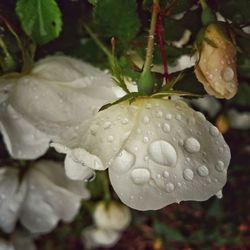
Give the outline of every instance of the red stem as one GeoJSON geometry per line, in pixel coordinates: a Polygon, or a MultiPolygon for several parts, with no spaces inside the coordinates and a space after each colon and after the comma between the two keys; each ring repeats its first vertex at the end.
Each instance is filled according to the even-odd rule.
{"type": "Polygon", "coordinates": [[[162,59],[164,68],[163,79],[164,79],[165,77],[166,83],[169,77],[168,69],[167,60],[165,49],[164,32],[164,28],[162,22],[162,16],[163,15],[159,14],[157,19],[156,30],[157,37],[159,41],[159,44],[161,52],[162,59]]]}

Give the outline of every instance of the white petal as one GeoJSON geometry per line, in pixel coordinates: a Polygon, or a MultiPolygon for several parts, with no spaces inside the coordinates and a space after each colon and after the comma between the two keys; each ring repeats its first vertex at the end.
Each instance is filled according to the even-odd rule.
{"type": "Polygon", "coordinates": [[[104,168],[102,163],[99,158],[94,155],[89,154],[88,152],[83,149],[75,149],[71,150],[71,149],[59,143],[50,143],[51,147],[53,147],[60,153],[65,153],[66,155],[64,164],[65,166],[65,170],[67,177],[68,177],[73,180],[83,180],[87,181],[95,176],[95,171],[94,173],[93,169],[103,170],[104,168]]]}
{"type": "MultiPolygon", "coordinates": [[[[115,190],[122,201],[130,207],[140,210],[152,210],[161,208],[169,204],[186,200],[205,200],[216,194],[224,185],[226,181],[226,173],[230,158],[230,151],[218,129],[208,122],[202,114],[191,109],[184,103],[180,101],[145,99],[145,101],[139,100],[132,103],[129,108],[133,112],[138,109],[137,119],[134,127],[127,140],[123,142],[120,152],[109,169],[110,179],[115,190]],[[127,158],[126,168],[124,168],[124,161],[120,158],[127,158]]],[[[125,108],[122,105],[121,110],[125,108]]]]}
{"type": "Polygon", "coordinates": [[[29,190],[21,212],[20,219],[22,224],[33,233],[45,233],[51,231],[57,224],[60,219],[67,222],[72,220],[78,211],[80,206],[81,197],[79,188],[81,187],[81,194],[86,198],[88,194],[82,183],[70,181],[65,177],[63,169],[59,164],[51,162],[43,161],[38,163],[38,165],[28,173],[26,177],[29,184],[29,190]]]}
{"type": "Polygon", "coordinates": [[[93,249],[99,246],[107,247],[111,247],[115,245],[118,241],[119,240],[121,235],[120,232],[119,232],[112,230],[106,230],[98,228],[92,227],[87,229],[83,232],[83,242],[86,249],[93,249]]]}
{"type": "Polygon", "coordinates": [[[99,202],[96,207],[94,214],[94,216],[95,224],[100,228],[108,230],[115,230],[120,231],[126,229],[126,228],[129,224],[131,220],[131,217],[129,209],[125,206],[119,203],[113,201],[107,204],[104,202],[99,202]]]}
{"type": "Polygon", "coordinates": [[[31,235],[30,235],[25,231],[16,231],[15,233],[11,235],[11,241],[15,248],[15,250],[36,250],[36,248],[35,243],[34,243],[31,235]]]}
{"type": "Polygon", "coordinates": [[[92,66],[75,59],[63,56],[52,56],[40,61],[35,67],[30,75],[25,76],[20,79],[11,92],[9,97],[9,101],[17,111],[26,117],[30,122],[35,124],[38,129],[52,135],[59,135],[66,132],[66,128],[74,127],[80,124],[85,120],[91,117],[93,113],[106,103],[111,101],[116,97],[111,88],[115,86],[110,76],[104,73],[92,66]]]}
{"type": "Polygon", "coordinates": [[[49,138],[34,127],[31,123],[24,119],[24,117],[16,112],[10,105],[6,106],[2,104],[0,107],[0,130],[3,135],[4,141],[9,152],[13,158],[18,159],[34,159],[39,157],[43,155],[47,150],[49,146],[49,138]]]}
{"type": "Polygon", "coordinates": [[[26,193],[26,187],[25,183],[20,184],[19,186],[18,179],[18,171],[15,169],[5,168],[1,168],[0,171],[0,226],[3,231],[9,233],[13,231],[17,220],[19,215],[19,211],[26,193]]]}
{"type": "Polygon", "coordinates": [[[3,250],[16,250],[12,244],[8,242],[7,242],[4,240],[0,238],[0,249],[3,250]]]}

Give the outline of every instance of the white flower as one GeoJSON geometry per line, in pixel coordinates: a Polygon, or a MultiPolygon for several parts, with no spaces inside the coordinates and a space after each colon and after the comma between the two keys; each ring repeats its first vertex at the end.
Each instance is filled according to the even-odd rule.
{"type": "Polygon", "coordinates": [[[107,204],[104,202],[100,202],[98,203],[94,212],[94,219],[95,223],[98,227],[103,229],[120,231],[125,229],[129,224],[131,220],[131,217],[129,209],[125,206],[117,202],[111,201],[111,202],[107,204]]]}
{"type": "Polygon", "coordinates": [[[32,70],[29,74],[16,77],[0,79],[0,129],[3,135],[8,151],[13,158],[22,159],[34,159],[44,154],[48,148],[49,140],[56,138],[59,134],[61,139],[73,140],[77,135],[78,126],[87,119],[103,105],[114,99],[117,88],[109,75],[88,64],[66,56],[50,56],[37,62],[32,70]]]}
{"type": "Polygon", "coordinates": [[[36,248],[31,236],[24,231],[18,231],[14,233],[13,233],[8,241],[8,242],[4,239],[0,238],[0,250],[35,250],[36,248]]]}
{"type": "Polygon", "coordinates": [[[90,227],[83,231],[82,237],[83,239],[83,243],[86,249],[94,249],[94,248],[103,246],[104,247],[111,247],[115,245],[118,241],[119,240],[121,235],[120,232],[112,230],[107,230],[95,227],[90,227]]]}
{"type": "Polygon", "coordinates": [[[45,233],[50,231],[55,228],[59,220],[67,222],[71,222],[77,213],[80,207],[81,200],[83,199],[89,198],[89,193],[82,182],[69,180],[65,175],[62,166],[56,162],[48,161],[40,161],[35,163],[22,178],[21,182],[19,182],[19,170],[9,167],[5,167],[1,168],[0,179],[0,226],[3,231],[8,232],[12,232],[18,219],[20,219],[21,224],[31,232],[34,233],[45,233]]]}
{"type": "Polygon", "coordinates": [[[228,111],[228,114],[227,114],[230,126],[231,127],[235,129],[240,129],[245,130],[250,129],[250,112],[240,112],[234,109],[232,109],[228,111]]]}
{"type": "MultiPolygon", "coordinates": [[[[153,210],[161,208],[169,204],[186,200],[196,200],[201,201],[206,200],[220,191],[226,182],[226,176],[230,158],[230,151],[219,130],[206,120],[203,114],[196,112],[181,101],[146,98],[139,98],[130,104],[127,101],[111,107],[96,114],[89,126],[79,136],[81,140],[71,148],[60,144],[52,144],[59,152],[67,154],[65,163],[67,172],[77,177],[77,171],[90,169],[95,170],[104,170],[108,168],[111,184],[120,198],[126,205],[139,210],[153,210]]],[[[80,179],[84,175],[79,175],[80,179]]]]}

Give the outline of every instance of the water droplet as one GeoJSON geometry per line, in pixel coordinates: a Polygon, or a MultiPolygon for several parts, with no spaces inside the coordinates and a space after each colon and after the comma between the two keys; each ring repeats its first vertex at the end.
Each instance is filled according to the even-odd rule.
{"type": "Polygon", "coordinates": [[[170,182],[166,184],[166,191],[169,193],[173,191],[174,191],[175,186],[174,185],[174,184],[170,182]]]}
{"type": "Polygon", "coordinates": [[[202,177],[205,177],[209,175],[209,171],[207,167],[204,165],[200,166],[197,170],[198,174],[202,177]]]}
{"type": "Polygon", "coordinates": [[[172,115],[169,113],[167,113],[165,117],[166,120],[168,120],[172,119],[172,115]]]}
{"type": "Polygon", "coordinates": [[[221,75],[224,81],[225,80],[227,82],[232,81],[234,77],[234,73],[233,69],[229,67],[226,67],[222,70],[221,75]]]}
{"type": "Polygon", "coordinates": [[[111,127],[111,122],[107,121],[109,122],[105,122],[103,126],[104,129],[107,129],[111,127]]]}
{"type": "Polygon", "coordinates": [[[222,172],[224,170],[225,166],[224,162],[223,162],[221,160],[217,161],[217,163],[215,165],[216,170],[220,172],[222,172]]]}
{"type": "Polygon", "coordinates": [[[209,132],[213,137],[217,137],[220,133],[217,127],[216,127],[212,125],[211,127],[210,125],[209,132]]]}
{"type": "Polygon", "coordinates": [[[192,153],[196,153],[200,151],[200,144],[197,139],[196,139],[192,137],[188,138],[187,138],[184,143],[184,147],[187,152],[192,153]]]}
{"type": "Polygon", "coordinates": [[[148,150],[149,150],[149,154],[152,159],[159,164],[168,166],[172,166],[176,163],[177,159],[177,154],[175,148],[169,143],[165,141],[161,140],[157,140],[150,144],[148,150]]]}
{"type": "Polygon", "coordinates": [[[208,74],[210,75],[208,76],[211,81],[213,79],[213,75],[212,74],[208,74]]]}
{"type": "Polygon", "coordinates": [[[164,123],[163,125],[162,123],[162,130],[167,133],[170,132],[170,125],[168,123],[164,123]]]}
{"type": "Polygon", "coordinates": [[[176,120],[180,120],[179,121],[181,120],[181,115],[179,114],[176,115],[176,120]]]}
{"type": "Polygon", "coordinates": [[[6,195],[4,194],[0,194],[1,201],[2,199],[3,201],[6,197],[6,195]]]}
{"type": "Polygon", "coordinates": [[[143,141],[144,143],[148,143],[149,142],[149,138],[145,136],[143,139],[143,141]]]}
{"type": "Polygon", "coordinates": [[[157,119],[158,118],[162,118],[163,114],[162,111],[157,111],[156,114],[157,119]]]}
{"type": "Polygon", "coordinates": [[[221,199],[223,196],[222,190],[221,190],[216,193],[216,197],[219,199],[221,199]]]}
{"type": "Polygon", "coordinates": [[[148,116],[144,116],[143,121],[145,124],[149,123],[150,120],[148,116]]]}
{"type": "Polygon", "coordinates": [[[157,173],[156,178],[160,179],[162,177],[160,176],[162,175],[158,174],[157,173]]]}
{"type": "Polygon", "coordinates": [[[108,141],[109,142],[113,142],[114,138],[111,134],[110,137],[109,135],[107,139],[108,141]]]}
{"type": "Polygon", "coordinates": [[[218,151],[221,153],[223,153],[224,150],[223,147],[219,147],[218,151]]]}
{"type": "Polygon", "coordinates": [[[149,109],[153,106],[149,103],[147,103],[146,106],[147,109],[149,109]]]}
{"type": "Polygon", "coordinates": [[[164,171],[163,174],[163,175],[165,178],[169,177],[169,172],[168,171],[164,171]]]}
{"type": "Polygon", "coordinates": [[[226,63],[222,60],[221,59],[221,64],[224,65],[226,63]]]}
{"type": "Polygon", "coordinates": [[[183,178],[188,181],[192,181],[194,176],[194,174],[192,170],[188,168],[184,170],[183,173],[183,178]]]}
{"type": "Polygon", "coordinates": [[[125,150],[122,150],[118,155],[113,161],[111,166],[113,170],[120,173],[124,173],[128,171],[134,164],[135,160],[135,156],[131,153],[125,150]]]}
{"type": "Polygon", "coordinates": [[[131,177],[134,183],[138,185],[142,185],[148,183],[148,182],[150,178],[150,174],[149,170],[142,168],[136,168],[138,169],[134,169],[131,173],[131,177]]]}
{"type": "Polygon", "coordinates": [[[122,121],[123,126],[124,125],[128,124],[128,121],[130,121],[126,118],[125,117],[122,121]]]}

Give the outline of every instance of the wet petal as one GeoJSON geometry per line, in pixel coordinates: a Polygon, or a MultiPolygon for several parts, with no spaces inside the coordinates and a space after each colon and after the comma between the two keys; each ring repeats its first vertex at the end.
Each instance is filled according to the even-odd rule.
{"type": "Polygon", "coordinates": [[[49,146],[49,140],[48,136],[36,129],[31,123],[24,119],[24,117],[15,111],[11,105],[6,106],[2,105],[0,108],[0,130],[3,135],[3,138],[7,148],[12,157],[18,159],[34,159],[39,157],[43,155],[47,150],[49,146]]]}
{"type": "Polygon", "coordinates": [[[14,169],[6,168],[1,168],[0,171],[0,226],[3,231],[9,233],[13,231],[17,220],[19,215],[20,208],[25,197],[26,191],[26,187],[25,183],[20,184],[19,186],[18,179],[18,171],[14,169]]]}
{"type": "Polygon", "coordinates": [[[57,224],[60,219],[67,222],[71,221],[79,210],[81,198],[83,197],[87,198],[89,195],[82,183],[69,181],[63,173],[63,169],[59,164],[52,162],[42,161],[33,169],[26,176],[29,187],[29,191],[23,205],[20,218],[22,224],[33,233],[43,233],[51,231],[57,224]]]}
{"type": "Polygon", "coordinates": [[[230,158],[230,151],[218,129],[208,122],[202,114],[193,110],[181,101],[161,100],[148,99],[135,101],[130,107],[131,110],[135,110],[134,105],[139,109],[135,126],[124,143],[109,169],[110,180],[115,190],[122,201],[130,207],[140,210],[152,210],[161,208],[169,204],[186,200],[206,200],[222,189],[226,182],[226,173],[230,158]],[[124,169],[124,162],[128,166],[124,169]]]}

